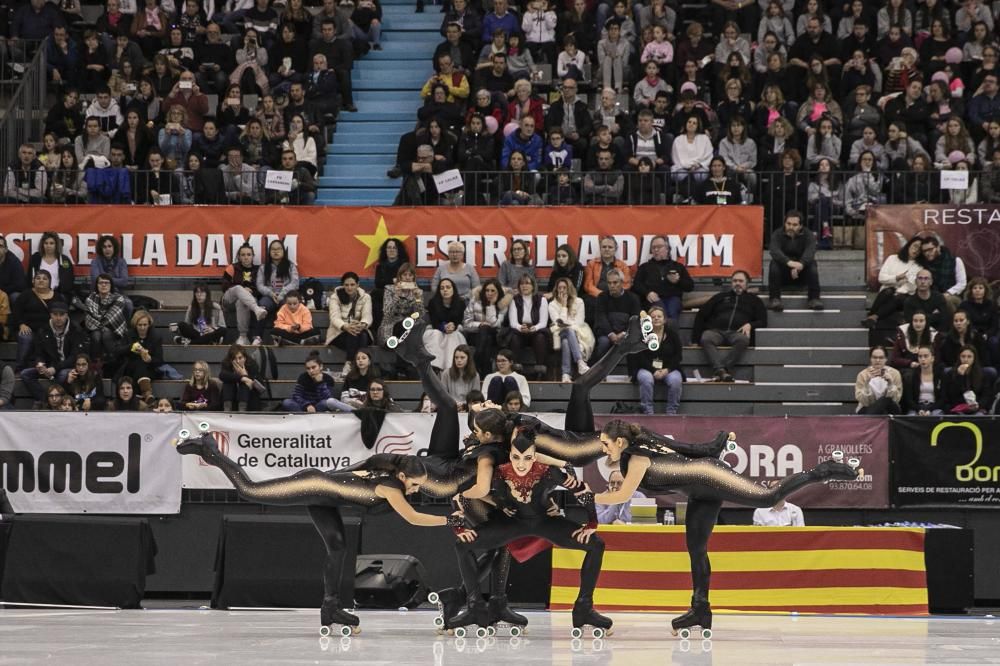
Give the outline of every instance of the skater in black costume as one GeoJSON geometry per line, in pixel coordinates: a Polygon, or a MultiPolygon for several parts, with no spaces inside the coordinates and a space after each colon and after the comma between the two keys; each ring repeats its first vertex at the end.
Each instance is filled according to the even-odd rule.
{"type": "Polygon", "coordinates": [[[811,470],[790,475],[771,487],[761,486],[740,475],[722,461],[712,457],[692,458],[671,447],[671,443],[650,439],[639,426],[614,419],[603,427],[601,437],[610,465],[618,464],[625,481],[617,491],[600,493],[595,496],[595,503],[614,504],[627,501],[639,487],[654,493],[677,492],[689,497],[685,524],[687,548],[690,556],[693,591],[690,610],[671,621],[674,632],[696,626],[701,627],[704,638],[711,638],[712,615],[709,600],[709,586],[711,570],[707,547],[722,504],[726,501],[753,507],[769,507],[801,488],[816,483],[831,480],[854,480],[859,472],[850,465],[832,460],[826,461],[811,470]]]}
{"type": "Polygon", "coordinates": [[[343,572],[346,542],[340,507],[350,505],[371,509],[390,507],[409,523],[418,526],[465,525],[457,516],[446,517],[419,513],[406,501],[405,496],[419,491],[427,476],[426,468],[418,457],[389,454],[377,454],[351,467],[335,471],[304,470],[287,477],[257,482],[251,480],[240,466],[220,452],[212,435],[206,432],[195,438],[181,430],[177,451],[182,454],[198,455],[207,463],[221,470],[233,484],[242,499],[263,504],[285,506],[305,506],[325,545],[328,553],[324,569],[324,597],[321,609],[321,633],[327,634],[331,624],[343,625],[345,635],[359,632],[359,617],[342,610],[339,594],[343,572]]]}
{"type": "Polygon", "coordinates": [[[560,547],[585,551],[579,594],[573,610],[573,624],[578,636],[586,625],[594,627],[597,638],[612,627],[612,621],[593,610],[593,593],[600,572],[604,549],[604,541],[595,534],[597,523],[591,492],[582,492],[576,496],[588,510],[590,521],[582,525],[563,517],[548,516],[550,494],[556,487],[570,485],[565,472],[560,468],[539,462],[532,431],[515,434],[510,449],[510,462],[496,467],[490,495],[501,511],[494,512],[486,522],[476,525],[474,533],[457,528],[458,538],[456,548],[467,597],[467,606],[455,616],[447,620],[447,627],[462,627],[477,623],[482,629],[493,622],[490,612],[482,600],[474,550],[493,549],[530,536],[544,539],[560,547]]]}

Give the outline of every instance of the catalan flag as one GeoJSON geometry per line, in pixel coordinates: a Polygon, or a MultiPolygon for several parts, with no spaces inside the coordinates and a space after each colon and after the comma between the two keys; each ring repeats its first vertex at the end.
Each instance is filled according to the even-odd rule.
{"type": "MultiPolygon", "coordinates": [[[[710,597],[713,610],[885,615],[928,615],[923,528],[861,528],[813,527],[777,528],[742,526],[717,526],[708,545],[712,568],[710,597]]],[[[691,586],[690,569],[683,526],[639,525],[601,525],[598,531],[606,543],[603,567],[595,595],[595,606],[603,612],[626,611],[684,611],[690,606],[691,586]]],[[[550,609],[570,609],[577,595],[583,551],[553,548],[550,609]]]]}

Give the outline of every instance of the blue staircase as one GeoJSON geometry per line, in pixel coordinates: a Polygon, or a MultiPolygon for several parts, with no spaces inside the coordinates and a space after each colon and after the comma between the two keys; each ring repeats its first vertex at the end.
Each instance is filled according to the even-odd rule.
{"type": "Polygon", "coordinates": [[[428,4],[426,13],[415,14],[415,0],[383,0],[382,51],[372,51],[355,64],[352,76],[357,113],[341,113],[332,144],[328,149],[326,163],[319,181],[317,204],[347,206],[391,205],[402,181],[386,178],[386,171],[393,166],[400,136],[414,127],[417,110],[421,104],[419,90],[432,71],[431,59],[435,46],[443,39],[438,32],[442,18],[439,6],[428,4]]]}

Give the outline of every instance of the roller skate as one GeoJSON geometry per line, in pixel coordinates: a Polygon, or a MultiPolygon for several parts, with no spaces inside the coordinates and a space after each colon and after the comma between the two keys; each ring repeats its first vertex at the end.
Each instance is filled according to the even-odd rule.
{"type": "Polygon", "coordinates": [[[404,332],[398,339],[395,347],[391,346],[390,342],[393,338],[388,339],[386,344],[390,349],[394,349],[397,356],[416,368],[423,363],[429,363],[434,360],[434,356],[427,352],[423,344],[423,334],[427,327],[427,323],[414,318],[419,316],[415,314],[403,320],[404,332]],[[408,321],[410,328],[406,329],[408,321]]]}
{"type": "Polygon", "coordinates": [[[528,622],[527,617],[515,612],[509,607],[506,595],[494,595],[489,600],[488,607],[490,619],[493,626],[504,626],[508,627],[511,638],[516,638],[520,636],[525,632],[528,622]]]}
{"type": "MultiPolygon", "coordinates": [[[[852,457],[846,460],[847,465],[853,469],[856,470],[858,477],[862,476],[864,471],[860,466],[860,458],[852,457]]],[[[839,450],[836,450],[831,453],[831,459],[835,462],[839,463],[844,462],[844,456],[843,452],[839,450]]]]}
{"type": "Polygon", "coordinates": [[[386,340],[386,347],[391,350],[395,349],[407,339],[418,322],[420,315],[416,312],[402,320],[403,333],[399,336],[393,335],[386,340]]]}
{"type": "Polygon", "coordinates": [[[428,596],[428,602],[437,604],[440,614],[434,618],[434,624],[439,634],[443,632],[447,618],[453,617],[461,607],[464,596],[464,591],[458,588],[447,588],[438,592],[431,592],[428,596]]]}
{"type": "Polygon", "coordinates": [[[700,627],[700,637],[705,640],[712,640],[712,614],[710,606],[707,600],[692,598],[692,607],[685,613],[671,620],[671,632],[673,636],[678,636],[684,641],[690,640],[693,634],[692,627],[700,627]]]}
{"type": "Polygon", "coordinates": [[[339,626],[339,634],[344,637],[360,634],[360,618],[340,608],[339,597],[325,597],[321,609],[321,619],[320,636],[329,636],[335,626],[339,626]]]}
{"type": "Polygon", "coordinates": [[[808,472],[814,479],[826,482],[833,480],[851,481],[859,478],[860,460],[856,458],[850,458],[846,464],[843,461],[843,453],[839,451],[833,451],[831,459],[821,463],[808,472]]]}
{"type": "Polygon", "coordinates": [[[651,317],[646,311],[641,311],[639,315],[640,321],[640,329],[643,341],[646,345],[647,349],[654,352],[658,350],[660,346],[660,342],[657,336],[653,333],[654,327],[651,317]]]}
{"type": "MultiPolygon", "coordinates": [[[[647,314],[644,320],[639,316],[634,316],[630,317],[626,330],[626,338],[619,343],[618,348],[626,355],[643,351],[650,348],[647,339],[651,332],[652,323],[647,314]],[[648,322],[650,329],[649,333],[643,330],[643,321],[648,322]]],[[[656,340],[658,346],[660,341],[656,340]]]]}
{"type": "Polygon", "coordinates": [[[586,626],[592,627],[591,635],[596,640],[612,634],[613,621],[609,618],[600,614],[594,610],[592,598],[579,598],[574,605],[572,612],[572,620],[573,628],[571,632],[572,638],[578,639],[582,637],[586,626]]]}
{"type": "Polygon", "coordinates": [[[187,428],[183,428],[178,431],[175,447],[181,455],[197,455],[206,460],[215,455],[221,455],[218,445],[214,437],[209,433],[210,425],[205,421],[198,423],[197,432],[193,432],[187,428]]]}
{"type": "Polygon", "coordinates": [[[446,619],[443,628],[449,630],[454,630],[455,638],[464,639],[470,632],[469,626],[476,625],[475,636],[479,638],[495,635],[496,631],[491,625],[489,609],[483,600],[470,601],[468,605],[454,616],[446,619]]]}

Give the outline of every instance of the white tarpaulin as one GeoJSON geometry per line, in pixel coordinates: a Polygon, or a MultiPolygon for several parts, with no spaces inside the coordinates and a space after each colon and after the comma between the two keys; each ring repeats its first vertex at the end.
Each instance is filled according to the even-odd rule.
{"type": "Polygon", "coordinates": [[[175,414],[96,413],[90,414],[50,412],[8,412],[0,415],[0,487],[5,490],[14,510],[20,513],[135,513],[156,514],[179,513],[181,498],[181,460],[171,443],[180,427],[181,417],[175,414]]]}

